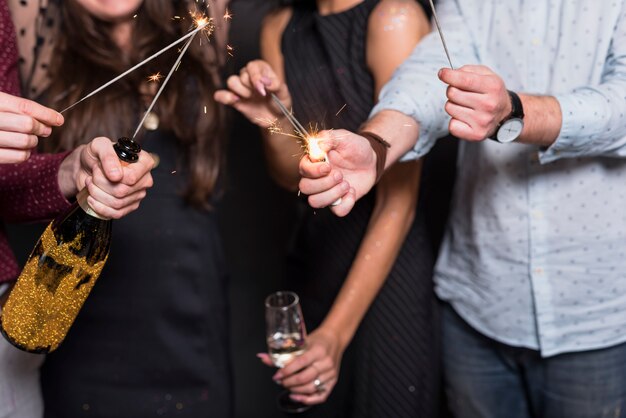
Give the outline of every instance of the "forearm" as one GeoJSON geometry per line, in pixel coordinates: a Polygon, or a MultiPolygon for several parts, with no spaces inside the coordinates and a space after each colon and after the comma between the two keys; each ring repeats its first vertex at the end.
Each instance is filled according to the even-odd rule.
{"type": "Polygon", "coordinates": [[[551,96],[539,96],[519,94],[525,114],[524,119],[524,128],[518,142],[529,144],[538,145],[542,147],[549,147],[555,142],[559,135],[562,123],[562,117],[560,105],[556,98],[551,96]]]}
{"type": "Polygon", "coordinates": [[[392,268],[414,220],[421,169],[421,160],[405,164],[396,165],[383,177],[377,189],[376,202],[367,231],[362,241],[349,273],[331,309],[320,328],[336,335],[339,339],[342,349],[345,349],[352,339],[362,320],[388,276],[392,268]]]}
{"type": "Polygon", "coordinates": [[[265,156],[270,174],[274,181],[280,186],[290,191],[297,191],[300,178],[298,166],[300,158],[303,154],[303,150],[290,125],[283,118],[278,120],[274,126],[280,130],[277,132],[273,132],[269,129],[262,129],[263,145],[265,156]]]}
{"type": "Polygon", "coordinates": [[[362,130],[372,132],[378,135],[391,145],[387,152],[385,167],[386,170],[413,148],[419,135],[419,124],[411,117],[398,111],[392,110],[384,110],[376,114],[363,125],[362,130]]]}
{"type": "Polygon", "coordinates": [[[597,86],[576,88],[573,92],[555,95],[562,113],[560,131],[557,138],[550,147],[540,152],[540,162],[547,163],[558,159],[569,158],[584,158],[600,156],[618,158],[626,158],[626,124],[624,116],[626,112],[626,78],[615,75],[610,79],[597,86]]]}

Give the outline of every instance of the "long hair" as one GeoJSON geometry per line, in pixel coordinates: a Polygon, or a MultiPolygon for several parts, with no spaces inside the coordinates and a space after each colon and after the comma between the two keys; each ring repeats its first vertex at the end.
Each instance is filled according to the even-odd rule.
{"type": "MultiPolygon", "coordinates": [[[[133,23],[131,50],[125,53],[114,43],[111,34],[112,25],[92,17],[76,0],[64,0],[61,4],[61,24],[50,68],[51,83],[46,95],[50,105],[57,109],[63,109],[99,86],[185,34],[192,24],[186,2],[174,0],[146,0],[138,11],[133,23]]],[[[223,109],[212,98],[218,83],[218,70],[216,44],[195,38],[179,68],[170,80],[155,107],[160,119],[160,128],[172,130],[183,146],[190,179],[184,194],[187,201],[198,207],[209,207],[209,198],[215,190],[224,152],[223,139],[223,109]],[[202,48],[214,48],[209,53],[202,48]]],[[[175,48],[100,93],[95,97],[72,109],[62,129],[56,129],[50,141],[43,141],[47,151],[67,150],[102,135],[112,138],[131,135],[151,98],[146,96],[148,75],[168,72],[175,59],[175,48]]]]}

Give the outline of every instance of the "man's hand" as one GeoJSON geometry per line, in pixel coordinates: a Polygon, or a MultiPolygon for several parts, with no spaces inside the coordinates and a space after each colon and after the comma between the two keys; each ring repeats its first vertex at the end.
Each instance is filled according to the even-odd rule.
{"type": "Polygon", "coordinates": [[[455,70],[445,68],[439,71],[439,78],[448,85],[447,94],[448,101],[445,106],[445,110],[452,118],[449,124],[449,130],[451,134],[459,138],[471,141],[481,141],[494,135],[498,125],[512,112],[512,104],[503,80],[491,70],[484,66],[467,65],[455,70]]]}
{"type": "Polygon", "coordinates": [[[39,136],[46,137],[50,135],[53,126],[59,126],[63,124],[64,120],[62,115],[55,111],[40,105],[32,101],[0,92],[0,163],[18,163],[26,161],[30,156],[31,152],[37,145],[39,136]]]}
{"type": "Polygon", "coordinates": [[[358,135],[345,130],[322,131],[318,136],[322,138],[319,143],[320,147],[327,155],[327,161],[315,162],[305,155],[301,160],[299,166],[301,178],[299,185],[300,191],[308,196],[308,202],[314,209],[329,206],[340,198],[342,199],[340,204],[330,209],[338,216],[344,216],[348,214],[354,205],[356,200],[362,197],[374,186],[376,178],[376,156],[368,140],[358,135]]]}
{"type": "Polygon", "coordinates": [[[79,147],[70,154],[62,163],[59,172],[59,185],[62,192],[67,198],[73,196],[87,186],[89,194],[87,201],[89,205],[96,213],[105,218],[118,219],[138,208],[140,201],[146,196],[146,190],[154,184],[150,172],[154,165],[154,160],[147,152],[141,151],[138,162],[123,166],[113,148],[113,143],[107,138],[99,137],[87,144],[79,147]]]}

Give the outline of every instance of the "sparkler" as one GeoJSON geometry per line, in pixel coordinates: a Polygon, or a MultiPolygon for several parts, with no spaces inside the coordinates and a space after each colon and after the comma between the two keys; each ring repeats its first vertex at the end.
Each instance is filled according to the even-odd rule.
{"type": "Polygon", "coordinates": [[[123,73],[104,84],[66,108],[59,113],[64,113],[80,103],[98,93],[112,84],[118,81],[137,69],[156,58],[165,52],[189,38],[193,38],[199,32],[206,29],[213,23],[210,19],[199,25],[192,31],[157,52],[123,73]]]}
{"type": "Polygon", "coordinates": [[[452,64],[450,56],[441,27],[436,13],[435,8],[433,1],[434,0],[429,0],[433,15],[434,20],[441,39],[445,53],[449,62],[451,69],[455,69],[454,68],[452,64]]]}
{"type": "MultiPolygon", "coordinates": [[[[312,161],[320,162],[327,161],[327,155],[325,151],[321,149],[319,143],[320,139],[314,135],[309,134],[299,121],[295,117],[282,103],[274,93],[272,93],[271,97],[285,117],[286,117],[293,127],[298,137],[302,142],[306,153],[312,161]]],[[[342,198],[338,198],[331,206],[336,206],[342,203],[342,198]]],[[[276,132],[276,124],[271,124],[269,128],[271,132],[276,132]]]]}
{"type": "Polygon", "coordinates": [[[139,123],[132,137],[133,141],[144,123],[146,119],[152,110],[157,101],[172,75],[175,71],[180,63],[185,53],[195,38],[195,33],[185,44],[180,53],[178,57],[164,81],[163,83],[155,95],[153,99],[140,122],[139,123]]]}

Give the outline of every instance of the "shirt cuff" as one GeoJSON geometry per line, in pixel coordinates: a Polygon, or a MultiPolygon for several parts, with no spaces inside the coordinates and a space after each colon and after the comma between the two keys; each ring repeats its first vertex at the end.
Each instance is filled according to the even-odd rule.
{"type": "MultiPolygon", "coordinates": [[[[420,104],[415,103],[402,95],[398,95],[389,99],[384,99],[374,106],[370,114],[370,118],[381,111],[388,110],[397,111],[413,118],[419,125],[419,135],[416,143],[410,151],[400,158],[400,162],[419,159],[428,153],[435,144],[438,138],[445,136],[446,133],[440,132],[424,121],[421,121],[418,115],[423,114],[420,104]]],[[[441,117],[446,118],[447,114],[442,111],[441,117]]]]}

